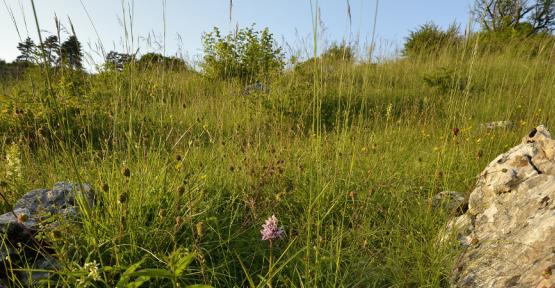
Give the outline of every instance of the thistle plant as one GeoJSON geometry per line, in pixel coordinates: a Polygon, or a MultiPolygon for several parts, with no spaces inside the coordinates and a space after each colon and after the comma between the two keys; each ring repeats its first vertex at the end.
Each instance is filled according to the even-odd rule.
{"type": "Polygon", "coordinates": [[[262,241],[269,241],[269,269],[268,274],[271,279],[272,273],[272,258],[273,240],[277,239],[282,237],[284,232],[283,227],[278,227],[278,220],[275,215],[270,216],[261,227],[264,228],[260,231],[262,235],[262,241]]]}

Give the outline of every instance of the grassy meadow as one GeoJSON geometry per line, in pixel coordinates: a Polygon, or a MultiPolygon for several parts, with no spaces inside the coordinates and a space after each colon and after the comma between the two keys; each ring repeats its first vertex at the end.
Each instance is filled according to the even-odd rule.
{"type": "MultiPolygon", "coordinates": [[[[241,81],[208,79],[194,71],[173,71],[156,65],[144,70],[130,65],[122,71],[106,71],[95,74],[40,67],[30,69],[20,78],[0,81],[0,137],[2,192],[8,201],[0,204],[3,213],[25,192],[61,181],[90,183],[95,190],[97,204],[84,211],[80,223],[65,221],[55,230],[43,234],[60,266],[44,286],[139,287],[182,287],[201,284],[216,287],[446,287],[451,269],[460,251],[453,243],[437,243],[437,235],[452,213],[432,208],[431,197],[443,190],[470,192],[480,171],[497,155],[517,143],[530,129],[542,123],[553,129],[555,79],[554,48],[550,42],[528,49],[508,49],[501,52],[481,50],[479,38],[471,40],[464,49],[368,63],[330,59],[310,60],[267,81],[267,91],[246,92],[241,81]],[[284,236],[271,242],[261,240],[261,224],[275,214],[284,230],[284,236]],[[485,130],[479,124],[510,119],[515,124],[512,129],[485,130]],[[97,263],[99,276],[91,278],[88,263],[97,263]]],[[[26,285],[13,278],[14,287],[26,285]]]]}

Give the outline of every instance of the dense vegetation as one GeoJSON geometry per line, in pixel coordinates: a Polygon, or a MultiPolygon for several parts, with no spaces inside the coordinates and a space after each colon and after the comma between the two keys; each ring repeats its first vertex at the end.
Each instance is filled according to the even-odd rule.
{"type": "MultiPolygon", "coordinates": [[[[112,287],[136,269],[155,268],[142,276],[149,276],[149,286],[208,284],[218,287],[272,286],[277,287],[445,287],[458,251],[455,245],[437,242],[437,236],[451,212],[431,209],[431,197],[441,190],[470,191],[476,175],[495,156],[518,142],[521,136],[540,123],[553,127],[555,70],[553,39],[547,35],[503,38],[503,49],[492,49],[502,41],[487,41],[491,34],[479,33],[470,37],[457,36],[444,47],[416,50],[406,57],[378,63],[356,61],[352,47],[337,44],[320,56],[283,71],[282,57],[268,34],[247,29],[235,45],[251,48],[237,54],[216,31],[206,37],[208,75],[191,70],[182,61],[153,54],[142,63],[135,55],[112,53],[103,71],[90,75],[71,65],[57,67],[29,64],[0,82],[0,138],[2,192],[9,202],[1,204],[2,211],[9,211],[11,204],[26,191],[62,180],[80,181],[93,184],[99,205],[92,207],[79,225],[68,223],[44,235],[62,266],[51,280],[63,286],[88,285],[112,287]],[[270,215],[275,215],[284,229],[284,237],[270,242],[261,240],[260,227],[270,215]],[[516,124],[514,129],[484,130],[480,123],[507,119],[516,124]],[[250,55],[266,55],[269,66],[259,66],[250,55]],[[99,263],[99,276],[91,277],[86,263],[99,263]],[[264,89],[245,89],[247,84],[263,80],[264,89]],[[180,270],[180,260],[193,259],[185,272],[180,270]],[[225,62],[246,59],[234,63],[230,72],[225,62]],[[231,58],[217,58],[221,51],[231,58]]],[[[434,38],[440,32],[436,26],[422,26],[434,38]]],[[[139,277],[125,281],[148,281],[139,277]]]]}

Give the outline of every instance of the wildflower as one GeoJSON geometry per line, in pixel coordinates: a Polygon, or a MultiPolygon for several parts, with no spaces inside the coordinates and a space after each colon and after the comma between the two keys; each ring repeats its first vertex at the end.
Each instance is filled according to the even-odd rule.
{"type": "Polygon", "coordinates": [[[93,280],[93,281],[97,281],[100,280],[100,275],[98,265],[98,264],[95,259],[93,262],[87,263],[84,265],[84,269],[89,271],[89,273],[87,277],[93,280]]]}
{"type": "Polygon", "coordinates": [[[274,216],[276,215],[273,215],[267,219],[262,227],[263,229],[260,231],[262,235],[262,240],[274,240],[278,238],[281,238],[284,232],[283,228],[278,227],[278,219],[274,216]]]}
{"type": "Polygon", "coordinates": [[[178,162],[175,166],[175,168],[177,171],[181,171],[183,167],[183,163],[182,162],[178,162]]]}
{"type": "Polygon", "coordinates": [[[22,178],[22,166],[19,147],[17,144],[13,144],[11,145],[10,145],[6,152],[6,174],[7,178],[11,178],[20,179],[22,178]]]}
{"type": "Polygon", "coordinates": [[[454,127],[452,130],[453,135],[456,136],[457,136],[460,131],[461,130],[457,127],[454,127]]]}
{"type": "Polygon", "coordinates": [[[392,114],[393,104],[391,103],[389,103],[386,110],[386,119],[389,120],[391,118],[392,114]]]}

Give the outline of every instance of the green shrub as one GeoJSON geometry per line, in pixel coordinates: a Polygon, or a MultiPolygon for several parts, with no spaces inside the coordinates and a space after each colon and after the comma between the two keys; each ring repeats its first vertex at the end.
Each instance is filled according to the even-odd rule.
{"type": "MultiPolygon", "coordinates": [[[[516,56],[533,57],[541,54],[550,55],[555,43],[555,38],[553,35],[545,33],[541,33],[529,35],[527,31],[531,28],[526,28],[526,23],[523,23],[523,29],[510,29],[499,31],[485,31],[473,34],[468,38],[467,42],[472,43],[477,43],[477,52],[483,55],[500,54],[504,54],[516,56]]],[[[470,48],[475,49],[472,45],[470,48]]]]}
{"type": "Polygon", "coordinates": [[[351,45],[344,43],[339,44],[333,43],[326,51],[321,54],[320,58],[333,61],[340,61],[351,62],[355,60],[355,53],[354,49],[351,45]]]}
{"type": "Polygon", "coordinates": [[[462,91],[466,87],[466,83],[461,79],[457,77],[455,71],[451,69],[442,66],[439,70],[424,75],[423,80],[428,86],[438,89],[440,93],[446,93],[451,90],[462,91]]]}
{"type": "Polygon", "coordinates": [[[433,23],[427,23],[422,25],[415,31],[411,31],[405,42],[403,52],[404,56],[411,56],[435,54],[443,49],[453,47],[461,40],[458,27],[453,23],[448,29],[444,31],[440,27],[433,23]]]}
{"type": "Polygon", "coordinates": [[[137,62],[137,66],[141,69],[146,70],[156,67],[162,68],[166,70],[173,71],[185,71],[189,70],[189,68],[183,59],[173,56],[165,56],[161,54],[152,52],[143,55],[137,62]]]}
{"type": "Polygon", "coordinates": [[[278,74],[283,70],[284,65],[282,49],[276,45],[274,38],[267,28],[261,31],[256,31],[252,27],[248,28],[240,29],[235,33],[222,36],[219,29],[215,28],[212,32],[203,34],[203,43],[205,56],[201,66],[205,75],[210,78],[226,79],[237,78],[245,82],[250,83],[264,81],[273,75],[278,74]]]}

